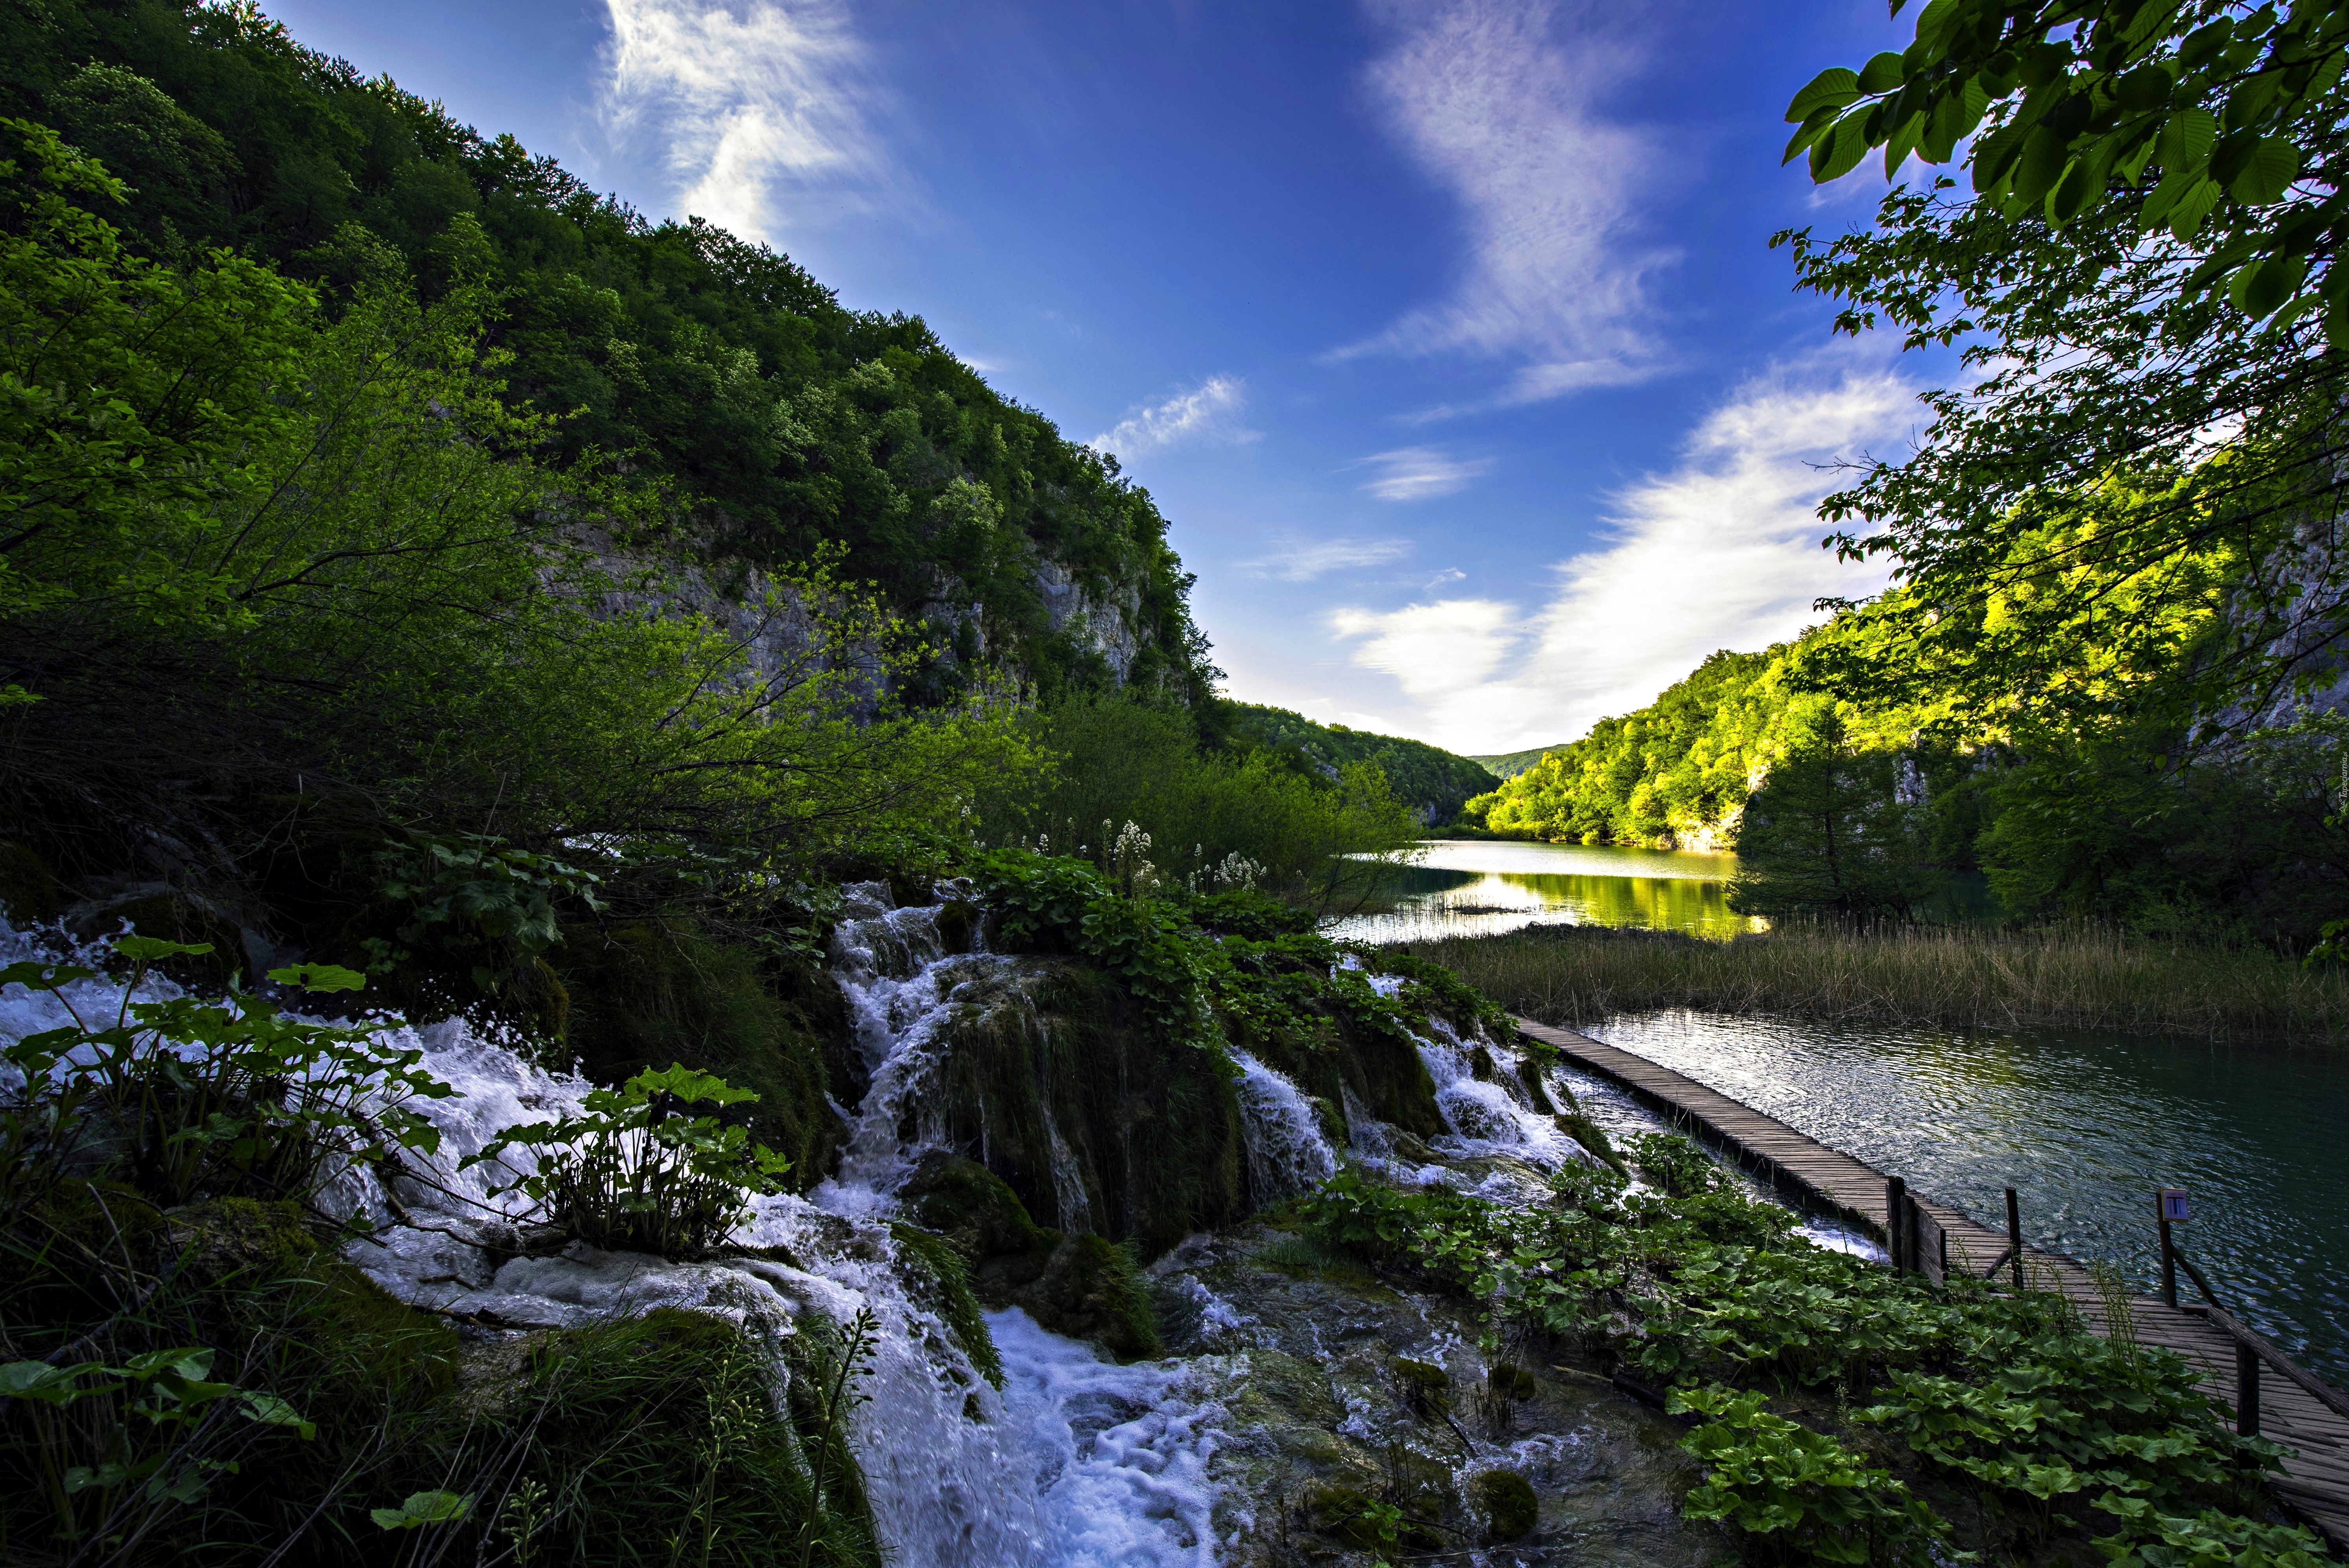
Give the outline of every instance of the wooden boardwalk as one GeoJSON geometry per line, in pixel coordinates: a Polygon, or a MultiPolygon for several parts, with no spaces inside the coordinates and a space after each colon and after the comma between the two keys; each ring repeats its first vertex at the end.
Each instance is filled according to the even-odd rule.
{"type": "MultiPolygon", "coordinates": [[[[1517,1018],[1521,1033],[1557,1048],[1568,1061],[1622,1085],[1643,1101],[1744,1156],[1755,1173],[1836,1210],[1880,1241],[1887,1236],[1887,1176],[1813,1139],[1768,1116],[1647,1059],[1569,1031],[1517,1018]]],[[[2294,1451],[2272,1483],[2277,1492],[2339,1552],[2349,1550],[2349,1420],[2285,1378],[2264,1369],[2260,1380],[2261,1434],[2294,1451]]],[[[2236,1391],[2236,1343],[2220,1328],[2201,1316],[2147,1297],[2132,1296],[2128,1313],[2138,1343],[2175,1351],[2203,1370],[2205,1391],[2231,1409],[2236,1391]]],[[[1961,1211],[1917,1195],[1919,1203],[1947,1232],[1951,1267],[1969,1266],[1977,1276],[2008,1247],[2005,1233],[1983,1226],[1961,1211]]],[[[2052,1282],[2077,1304],[2090,1325],[2103,1332],[2105,1303],[2090,1273],[2075,1260],[2026,1246],[2027,1268],[2035,1285],[2052,1282]]]]}

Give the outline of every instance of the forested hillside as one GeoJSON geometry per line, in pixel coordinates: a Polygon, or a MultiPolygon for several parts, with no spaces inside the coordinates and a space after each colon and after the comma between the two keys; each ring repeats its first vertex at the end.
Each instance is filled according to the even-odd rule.
{"type": "Polygon", "coordinates": [[[1492,775],[1478,763],[1421,742],[1318,723],[1292,711],[1260,705],[1226,703],[1224,723],[1233,734],[1249,743],[1292,758],[1305,768],[1334,780],[1349,764],[1370,763],[1381,770],[1396,797],[1419,811],[1424,823],[1436,826],[1454,819],[1467,800],[1489,787],[1492,775]]]}
{"type": "Polygon", "coordinates": [[[1560,749],[1564,742],[1555,745],[1537,747],[1506,753],[1477,754],[1469,758],[1485,768],[1495,776],[1504,779],[1513,778],[1531,767],[1550,752],[1560,749]]]}
{"type": "Polygon", "coordinates": [[[914,317],[853,313],[791,260],[698,223],[651,222],[505,136],[480,132],[392,84],[305,49],[250,5],[150,0],[57,0],[0,12],[0,112],[49,124],[126,183],[96,207],[135,251],[178,267],[225,245],[345,301],[375,282],[412,275],[427,305],[469,285],[495,301],[481,316],[482,346],[522,409],[553,417],[536,449],[559,465],[594,459],[647,492],[665,486],[691,500],[709,552],[761,567],[803,563],[825,544],[845,546],[844,575],[879,582],[891,604],[922,624],[927,652],[904,677],[913,692],[944,695],[989,656],[1009,653],[1044,692],[1134,682],[1193,701],[1206,692],[1201,645],[1187,616],[1185,579],[1150,495],[1119,478],[1115,462],[1062,439],[1050,421],[996,394],[914,317]]]}
{"type": "MultiPolygon", "coordinates": [[[[2252,562],[2239,542],[2217,541],[2126,570],[2075,559],[2064,588],[2087,601],[2085,614],[2048,616],[2046,586],[2028,583],[1950,614],[1922,616],[1909,589],[1847,610],[1793,642],[1750,654],[1718,652],[1646,707],[1599,725],[1467,805],[1467,815],[1493,831],[1555,841],[1738,849],[1748,869],[1735,898],[1754,910],[1907,914],[1954,873],[1982,871],[2002,908],[2014,916],[2113,919],[2148,931],[2259,939],[2304,952],[2338,906],[2349,867],[2340,784],[2344,728],[2321,679],[2244,683],[2254,628],[2273,624],[2246,614],[2252,562]],[[2027,658],[2032,679],[2005,684],[2027,658]]],[[[2070,538],[2095,538],[2097,509],[2125,510],[2132,497],[2108,489],[2063,525],[2070,538]]]]}

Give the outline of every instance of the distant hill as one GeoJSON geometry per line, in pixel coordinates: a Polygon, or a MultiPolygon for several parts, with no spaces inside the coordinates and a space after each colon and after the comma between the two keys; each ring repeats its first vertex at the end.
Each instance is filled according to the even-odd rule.
{"type": "Polygon", "coordinates": [[[1467,759],[1480,764],[1491,774],[1502,779],[1513,778],[1535,765],[1547,753],[1564,750],[1568,742],[1507,753],[1474,755],[1467,759]]]}
{"type": "Polygon", "coordinates": [[[1288,753],[1319,774],[1332,777],[1344,763],[1367,761],[1381,766],[1397,797],[1420,808],[1423,821],[1433,826],[1454,821],[1466,799],[1491,790],[1495,779],[1478,762],[1417,741],[1356,731],[1341,725],[1323,725],[1289,711],[1253,704],[1231,703],[1226,705],[1234,734],[1250,743],[1288,753]]]}

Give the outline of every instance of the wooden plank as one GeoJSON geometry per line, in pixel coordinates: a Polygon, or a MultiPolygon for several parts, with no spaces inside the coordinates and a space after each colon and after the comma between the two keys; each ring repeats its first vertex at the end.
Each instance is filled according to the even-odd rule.
{"type": "MultiPolygon", "coordinates": [[[[1759,1165],[1774,1183],[1789,1186],[1888,1244],[1887,1176],[1734,1099],[1651,1061],[1576,1033],[1521,1018],[1514,1021],[1522,1033],[1554,1047],[1573,1064],[1622,1085],[1677,1125],[1693,1126],[1759,1165]]],[[[2338,1552],[2349,1547],[2349,1424],[2336,1415],[2345,1397],[2294,1366],[2292,1374],[2261,1379],[2261,1432],[2293,1451],[2271,1483],[2279,1495],[2338,1552]]],[[[2203,1369],[2205,1393],[2231,1408],[2234,1396],[2235,1338],[2202,1317],[2145,1296],[2127,1298],[2131,1326],[2139,1344],[2176,1352],[2203,1369]]],[[[2049,1282],[2077,1305],[2092,1331],[2104,1332],[2106,1310],[2101,1289],[2086,1269],[2071,1258],[2025,1246],[2025,1266],[2034,1283],[2049,1282]]],[[[1988,1259],[2008,1245],[2007,1236],[1946,1205],[1919,1199],[1913,1206],[1946,1238],[1952,1266],[1988,1259]]],[[[1934,1231],[1920,1227],[1929,1243],[1934,1231]]]]}

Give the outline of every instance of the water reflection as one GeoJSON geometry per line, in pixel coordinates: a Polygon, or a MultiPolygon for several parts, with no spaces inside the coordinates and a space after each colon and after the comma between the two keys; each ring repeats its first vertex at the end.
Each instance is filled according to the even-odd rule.
{"type": "MultiPolygon", "coordinates": [[[[1592,1033],[1706,1084],[2002,1229],[2004,1186],[2017,1187],[2028,1241],[2083,1259],[2106,1259],[2148,1291],[2159,1272],[2152,1193],[2163,1185],[2189,1188],[2195,1215],[2180,1240],[2230,1307],[2321,1375],[2349,1383],[2349,1324],[2338,1263],[2349,1251],[2349,1141],[2340,1135],[2349,1106],[2349,1068],[2335,1054],[2054,1031],[1924,1029],[1672,1012],[1616,1020],[1592,1033]]],[[[2199,1299],[2181,1277],[2182,1300],[2199,1299]]]]}
{"type": "Polygon", "coordinates": [[[1674,929],[1723,940],[1764,923],[1732,912],[1726,904],[1724,886],[1736,868],[1734,856],[1614,847],[1444,839],[1431,843],[1421,864],[1396,871],[1386,891],[1397,903],[1392,911],[1335,922],[1330,935],[1376,942],[1428,940],[1447,937],[1495,935],[1534,924],[1564,923],[1674,929]]]}

